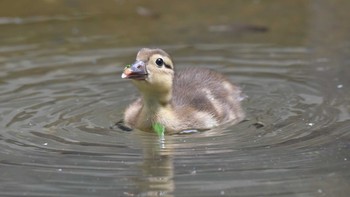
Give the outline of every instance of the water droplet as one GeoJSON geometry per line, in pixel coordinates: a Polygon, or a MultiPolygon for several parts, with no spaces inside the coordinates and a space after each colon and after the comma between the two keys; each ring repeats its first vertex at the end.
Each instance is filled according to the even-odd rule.
{"type": "Polygon", "coordinates": [[[195,175],[196,174],[196,170],[192,170],[194,171],[191,171],[191,175],[195,175]]]}
{"type": "Polygon", "coordinates": [[[309,126],[314,126],[314,123],[308,123],[309,126]]]}
{"type": "Polygon", "coordinates": [[[225,195],[225,191],[221,191],[220,194],[221,195],[225,195]]]}
{"type": "Polygon", "coordinates": [[[318,193],[322,193],[323,192],[322,189],[318,189],[317,191],[318,193]]]}
{"type": "Polygon", "coordinates": [[[59,172],[62,172],[62,169],[58,169],[59,172]]]}
{"type": "Polygon", "coordinates": [[[337,86],[338,89],[343,88],[343,84],[340,84],[338,85],[337,86]]]}
{"type": "Polygon", "coordinates": [[[45,146],[46,146],[49,144],[47,143],[42,144],[45,146]]]}
{"type": "Polygon", "coordinates": [[[347,161],[347,158],[344,158],[344,161],[347,161]]]}

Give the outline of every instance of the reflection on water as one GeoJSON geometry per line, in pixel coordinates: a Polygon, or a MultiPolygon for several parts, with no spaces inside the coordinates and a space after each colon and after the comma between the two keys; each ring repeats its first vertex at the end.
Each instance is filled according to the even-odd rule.
{"type": "MultiPolygon", "coordinates": [[[[349,15],[345,5],[339,7],[332,1],[296,1],[291,2],[263,1],[224,1],[216,6],[208,2],[192,9],[209,9],[201,16],[195,14],[182,24],[174,13],[186,13],[183,4],[177,5],[166,14],[157,8],[161,5],[149,6],[135,1],[131,4],[121,1],[113,1],[126,9],[117,16],[127,16],[127,9],[135,11],[127,20],[114,19],[114,15],[102,14],[80,1],[60,1],[50,0],[38,5],[34,10],[41,14],[33,15],[24,12],[17,16],[4,11],[0,19],[0,123],[0,196],[242,196],[347,196],[349,192],[350,176],[349,154],[350,106],[349,32],[349,26],[344,19],[349,15]],[[237,125],[224,125],[209,131],[190,134],[166,136],[163,142],[156,135],[138,131],[128,132],[110,128],[122,115],[124,108],[137,96],[137,92],[131,83],[119,78],[124,65],[132,61],[136,52],[146,44],[153,44],[166,50],[172,55],[178,68],[189,66],[205,66],[226,74],[231,80],[240,84],[248,98],[243,104],[247,114],[247,120],[237,125]],[[139,30],[161,21],[173,21],[173,27],[164,27],[168,37],[151,35],[155,30],[145,30],[142,36],[139,30]],[[109,30],[105,27],[114,22],[119,24],[136,23],[136,17],[142,17],[130,35],[130,40],[124,40],[123,32],[114,27],[109,30]],[[240,6],[241,12],[228,14],[228,9],[223,9],[220,16],[216,9],[233,5],[240,6]],[[273,16],[282,13],[281,8],[286,8],[285,13],[287,18],[273,22],[273,16]],[[246,17],[249,23],[229,23],[231,18],[246,17]],[[58,10],[51,10],[54,16],[39,8],[55,4],[58,10]],[[307,9],[309,17],[304,13],[293,16],[293,11],[302,11],[307,9]],[[288,23],[297,25],[286,30],[289,34],[282,34],[288,23]],[[210,31],[214,26],[222,26],[224,31],[210,31]],[[266,31],[252,32],[252,28],[264,27],[266,31]],[[91,11],[72,14],[70,9],[77,11],[83,9],[91,11]],[[197,22],[194,17],[204,17],[207,22],[197,22]],[[257,15],[271,13],[259,21],[257,15]],[[210,12],[218,15],[209,21],[210,12]],[[192,30],[180,31],[192,24],[192,30]],[[97,31],[100,20],[103,31],[97,31]],[[328,13],[337,9],[336,15],[328,13]]],[[[112,3],[108,1],[104,7],[106,13],[113,13],[112,3]]],[[[9,3],[11,9],[20,9],[9,3]]],[[[189,8],[194,3],[189,1],[189,8]]]]}

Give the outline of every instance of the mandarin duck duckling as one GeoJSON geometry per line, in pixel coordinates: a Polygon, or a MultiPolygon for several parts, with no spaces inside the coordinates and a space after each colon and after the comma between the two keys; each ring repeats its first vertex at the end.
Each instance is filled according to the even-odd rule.
{"type": "Polygon", "coordinates": [[[225,78],[222,74],[209,69],[192,67],[175,72],[173,62],[169,55],[164,51],[160,49],[153,49],[143,48],[138,52],[135,63],[125,68],[121,78],[131,79],[142,95],[127,108],[124,114],[124,122],[126,126],[145,131],[153,131],[152,126],[157,123],[163,125],[166,133],[174,133],[187,130],[203,130],[212,128],[224,123],[232,122],[236,123],[240,121],[244,118],[244,113],[241,107],[240,102],[242,98],[240,89],[225,78]]]}

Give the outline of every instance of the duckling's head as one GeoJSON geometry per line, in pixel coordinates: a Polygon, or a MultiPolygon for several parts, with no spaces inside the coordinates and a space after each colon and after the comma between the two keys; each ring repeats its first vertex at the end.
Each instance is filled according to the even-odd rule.
{"type": "Polygon", "coordinates": [[[174,75],[174,68],[173,63],[169,55],[164,51],[160,49],[156,49],[142,48],[138,53],[136,58],[136,62],[131,65],[126,67],[122,75],[122,78],[132,79],[132,81],[144,96],[156,97],[171,94],[172,86],[174,75]]]}

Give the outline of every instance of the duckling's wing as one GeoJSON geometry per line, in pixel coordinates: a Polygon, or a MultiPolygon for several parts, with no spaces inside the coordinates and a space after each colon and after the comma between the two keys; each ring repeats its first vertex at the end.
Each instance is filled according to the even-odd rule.
{"type": "Polygon", "coordinates": [[[195,111],[206,112],[211,114],[220,122],[236,119],[239,117],[244,117],[243,112],[240,106],[241,90],[230,82],[226,77],[219,73],[206,68],[186,68],[175,73],[173,88],[173,96],[172,103],[175,108],[187,108],[187,111],[192,111],[188,109],[190,108],[195,111]]]}

